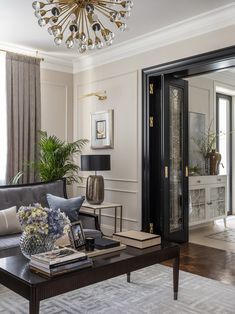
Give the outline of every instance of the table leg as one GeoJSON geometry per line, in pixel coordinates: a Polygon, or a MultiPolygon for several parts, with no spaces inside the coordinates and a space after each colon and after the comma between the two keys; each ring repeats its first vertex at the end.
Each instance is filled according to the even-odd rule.
{"type": "Polygon", "coordinates": [[[127,273],[127,282],[130,283],[131,277],[131,273],[127,273]]]}
{"type": "Polygon", "coordinates": [[[179,266],[180,260],[179,256],[177,257],[173,260],[173,284],[174,290],[173,288],[174,292],[174,300],[177,300],[178,296],[178,292],[179,278],[179,266]]]}
{"type": "Polygon", "coordinates": [[[122,232],[122,206],[120,206],[120,232],[122,232]]]}
{"type": "Polygon", "coordinates": [[[117,229],[117,207],[115,207],[115,215],[114,228],[114,233],[116,233],[117,229]]]}
{"type": "Polygon", "coordinates": [[[101,229],[101,209],[99,209],[99,223],[101,229]]]}
{"type": "Polygon", "coordinates": [[[29,314],[39,314],[40,304],[40,302],[38,298],[38,293],[36,288],[31,288],[30,294],[29,307],[29,314]]]}

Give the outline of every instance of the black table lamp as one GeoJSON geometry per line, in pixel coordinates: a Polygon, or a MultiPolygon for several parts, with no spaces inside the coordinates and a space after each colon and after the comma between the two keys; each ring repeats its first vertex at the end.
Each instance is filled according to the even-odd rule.
{"type": "Polygon", "coordinates": [[[97,171],[106,171],[111,169],[110,164],[110,155],[81,155],[81,170],[84,171],[95,171],[95,175],[91,175],[87,178],[86,189],[86,198],[87,202],[93,205],[97,205],[101,204],[104,200],[104,181],[103,176],[99,175],[97,175],[97,171]]]}

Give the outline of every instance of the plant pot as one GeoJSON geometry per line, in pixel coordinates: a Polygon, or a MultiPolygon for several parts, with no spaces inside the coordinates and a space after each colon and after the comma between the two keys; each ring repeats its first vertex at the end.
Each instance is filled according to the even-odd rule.
{"type": "Polygon", "coordinates": [[[32,255],[45,252],[50,251],[54,249],[55,241],[51,236],[40,234],[30,234],[30,235],[24,232],[23,232],[20,239],[20,248],[23,255],[28,259],[30,259],[32,255]]]}

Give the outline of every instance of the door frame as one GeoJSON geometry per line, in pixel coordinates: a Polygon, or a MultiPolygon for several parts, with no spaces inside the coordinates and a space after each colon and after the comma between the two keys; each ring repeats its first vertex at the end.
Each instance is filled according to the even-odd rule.
{"type": "Polygon", "coordinates": [[[150,93],[149,86],[150,77],[170,75],[176,78],[182,78],[204,74],[228,68],[235,66],[235,46],[232,46],[221,49],[212,51],[194,56],[189,57],[158,65],[143,69],[142,72],[142,230],[146,231],[146,226],[150,223],[149,219],[150,215],[150,199],[149,195],[150,191],[150,174],[151,170],[149,166],[150,155],[149,148],[149,97],[150,93]]]}

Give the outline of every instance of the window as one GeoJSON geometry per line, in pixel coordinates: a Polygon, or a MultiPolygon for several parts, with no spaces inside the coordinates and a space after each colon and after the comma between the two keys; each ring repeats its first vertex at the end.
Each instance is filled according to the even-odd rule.
{"type": "Polygon", "coordinates": [[[217,93],[216,96],[217,100],[216,111],[216,130],[219,135],[217,138],[217,149],[221,155],[221,161],[219,171],[219,175],[228,175],[228,198],[229,212],[232,207],[232,160],[231,156],[232,150],[232,97],[227,95],[217,93]]]}
{"type": "Polygon", "coordinates": [[[0,185],[2,185],[6,183],[6,172],[7,150],[7,126],[6,105],[6,62],[5,53],[0,53],[0,127],[0,141],[1,145],[0,154],[0,185]]]}

